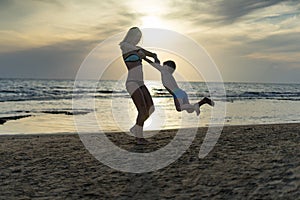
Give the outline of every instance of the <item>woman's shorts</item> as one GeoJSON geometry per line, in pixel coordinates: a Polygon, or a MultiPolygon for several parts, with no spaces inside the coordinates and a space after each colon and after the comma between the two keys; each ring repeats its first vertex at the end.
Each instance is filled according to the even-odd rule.
{"type": "Polygon", "coordinates": [[[144,82],[142,81],[127,81],[125,85],[126,85],[126,89],[131,96],[132,96],[134,92],[142,86],[144,85],[144,82]]]}

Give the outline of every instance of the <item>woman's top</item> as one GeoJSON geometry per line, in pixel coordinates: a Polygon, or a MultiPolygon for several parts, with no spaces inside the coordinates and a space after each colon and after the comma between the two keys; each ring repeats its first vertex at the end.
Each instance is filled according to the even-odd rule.
{"type": "Polygon", "coordinates": [[[122,51],[124,61],[128,70],[127,83],[128,81],[141,82],[139,83],[143,82],[144,78],[143,79],[142,60],[137,52],[142,49],[140,48],[142,47],[135,46],[131,44],[126,42],[122,42],[120,45],[120,47],[122,51]]]}
{"type": "Polygon", "coordinates": [[[141,61],[141,58],[136,54],[131,54],[125,58],[124,61],[127,62],[132,62],[141,61]]]}

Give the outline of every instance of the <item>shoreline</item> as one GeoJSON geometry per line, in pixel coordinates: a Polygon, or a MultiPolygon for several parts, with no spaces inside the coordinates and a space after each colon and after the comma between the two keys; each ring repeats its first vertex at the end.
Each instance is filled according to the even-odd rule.
{"type": "MultiPolygon", "coordinates": [[[[93,157],[84,146],[77,134],[67,135],[60,134],[56,135],[51,134],[45,135],[18,135],[0,136],[0,172],[0,199],[30,199],[34,198],[47,199],[110,199],[114,198],[125,199],[201,199],[205,198],[224,199],[275,199],[279,198],[296,199],[300,194],[300,122],[291,124],[254,125],[234,126],[225,126],[219,139],[213,150],[203,159],[198,159],[198,153],[204,137],[206,128],[199,128],[196,136],[192,144],[180,158],[166,167],[156,171],[139,174],[128,173],[111,169],[93,157]]],[[[150,143],[137,149],[134,138],[126,134],[107,133],[108,137],[121,148],[141,152],[153,151],[166,145],[176,135],[176,130],[163,130],[149,139],[150,143]]]]}
{"type": "MultiPolygon", "coordinates": [[[[79,135],[79,133],[77,132],[57,132],[55,133],[0,133],[0,137],[7,136],[44,136],[63,135],[79,135]]],[[[252,124],[227,124],[222,127],[237,127],[260,126],[264,126],[283,125],[298,124],[300,127],[300,122],[284,122],[280,123],[274,122],[276,123],[272,123],[252,124]]],[[[154,132],[165,131],[169,132],[178,131],[179,129],[179,128],[170,128],[171,129],[152,130],[145,130],[144,133],[150,133],[154,132]]],[[[118,134],[127,133],[130,131],[121,131],[117,130],[119,131],[103,131],[103,133],[108,134],[118,134]]],[[[210,126],[200,126],[198,127],[192,127],[181,128],[180,127],[180,130],[198,129],[206,129],[210,126]]],[[[221,126],[214,125],[214,127],[219,127],[221,126]]],[[[96,133],[98,132],[94,132],[92,134],[96,133]]]]}

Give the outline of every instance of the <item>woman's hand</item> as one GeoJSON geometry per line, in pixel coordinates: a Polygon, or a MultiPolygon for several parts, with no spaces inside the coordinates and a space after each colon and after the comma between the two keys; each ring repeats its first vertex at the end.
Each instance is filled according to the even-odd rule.
{"type": "Polygon", "coordinates": [[[157,54],[154,53],[153,59],[154,57],[154,62],[160,64],[160,60],[158,59],[157,54]]]}
{"type": "Polygon", "coordinates": [[[139,57],[142,59],[146,58],[146,57],[145,53],[141,50],[140,50],[137,52],[139,57]]]}

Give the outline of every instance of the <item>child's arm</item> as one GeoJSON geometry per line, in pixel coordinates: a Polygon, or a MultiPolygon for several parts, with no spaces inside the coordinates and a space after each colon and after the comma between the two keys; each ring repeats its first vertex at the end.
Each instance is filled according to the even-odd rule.
{"type": "Polygon", "coordinates": [[[149,59],[145,57],[144,60],[146,61],[155,68],[160,71],[162,70],[162,66],[160,64],[156,63],[149,59]]]}

